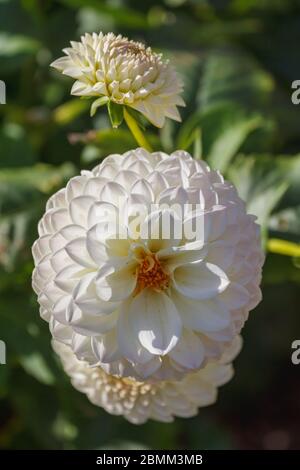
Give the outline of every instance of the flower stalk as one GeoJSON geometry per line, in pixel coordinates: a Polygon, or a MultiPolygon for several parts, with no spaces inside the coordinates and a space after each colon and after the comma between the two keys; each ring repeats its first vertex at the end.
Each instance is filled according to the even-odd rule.
{"type": "Polygon", "coordinates": [[[124,119],[128,127],[139,146],[151,152],[152,148],[150,144],[147,140],[145,136],[135,120],[124,107],[124,119]]]}

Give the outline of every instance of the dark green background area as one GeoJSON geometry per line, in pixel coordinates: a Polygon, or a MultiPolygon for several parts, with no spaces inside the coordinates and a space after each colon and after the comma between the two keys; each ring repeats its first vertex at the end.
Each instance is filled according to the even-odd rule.
{"type": "Polygon", "coordinates": [[[89,116],[90,102],[70,97],[71,80],[50,69],[49,63],[62,55],[61,49],[85,32],[99,31],[121,33],[133,39],[144,41],[170,58],[184,79],[186,108],[182,110],[183,124],[169,122],[161,132],[148,127],[147,132],[154,146],[170,152],[180,147],[204,158],[236,184],[250,211],[257,215],[262,227],[264,247],[271,237],[299,243],[300,223],[300,107],[291,103],[291,82],[300,79],[300,0],[106,0],[0,0],[0,77],[7,85],[7,105],[0,105],[0,338],[7,343],[7,365],[0,365],[0,448],[49,449],[153,448],[158,449],[300,448],[300,368],[291,364],[291,343],[300,337],[300,259],[268,252],[263,277],[263,302],[252,313],[243,331],[244,347],[235,364],[236,376],[220,390],[218,402],[192,419],[176,419],[171,425],[153,422],[140,426],[129,425],[123,418],[113,417],[89,403],[86,397],[73,389],[51,349],[48,325],[40,319],[36,298],[31,289],[32,262],[30,248],[37,235],[36,226],[49,196],[82,168],[91,168],[109,153],[125,151],[136,146],[125,126],[113,131],[103,109],[92,120],[89,116]]]}

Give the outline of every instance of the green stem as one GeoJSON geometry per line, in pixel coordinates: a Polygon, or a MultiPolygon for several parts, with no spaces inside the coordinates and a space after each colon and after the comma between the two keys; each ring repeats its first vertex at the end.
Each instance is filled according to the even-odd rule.
{"type": "Polygon", "coordinates": [[[135,119],[130,115],[126,109],[125,107],[124,109],[124,118],[127,125],[132,134],[139,146],[151,152],[152,152],[152,148],[141,130],[138,125],[135,119]]]}

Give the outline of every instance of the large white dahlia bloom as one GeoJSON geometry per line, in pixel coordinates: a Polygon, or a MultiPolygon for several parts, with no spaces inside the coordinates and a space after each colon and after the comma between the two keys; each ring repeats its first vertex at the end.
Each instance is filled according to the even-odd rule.
{"type": "Polygon", "coordinates": [[[81,37],[81,42],[71,42],[71,47],[63,50],[66,55],[53,62],[52,66],[64,74],[76,79],[71,91],[72,95],[97,97],[105,96],[115,103],[128,106],[140,112],[152,123],[158,127],[163,127],[166,117],[180,121],[180,116],[176,106],[183,106],[184,102],[180,95],[183,86],[175,71],[167,62],[162,60],[162,55],[152,52],[151,48],[146,48],[142,43],[131,41],[120,35],[116,36],[112,33],[106,34],[101,33],[86,34],[81,37]]]}
{"type": "Polygon", "coordinates": [[[228,382],[233,377],[233,370],[231,362],[239,352],[241,343],[240,337],[236,337],[230,346],[223,355],[221,361],[212,361],[199,371],[190,373],[180,381],[139,382],[133,379],[109,375],[99,367],[90,367],[88,363],[77,359],[71,348],[57,341],[53,341],[52,346],[62,361],[65,372],[70,376],[72,384],[76,389],[86,394],[92,403],[103,408],[108,412],[115,415],[122,415],[129,421],[135,424],[143,424],[149,419],[165,422],[172,422],[175,417],[192,417],[198,413],[198,408],[213,404],[217,398],[218,387],[228,382]]]}
{"type": "Polygon", "coordinates": [[[54,338],[70,346],[79,360],[84,360],[93,365],[99,365],[109,374],[134,377],[142,381],[149,377],[159,380],[180,378],[189,371],[203,368],[210,358],[220,358],[225,348],[241,330],[250,310],[260,301],[261,295],[259,287],[263,257],[260,246],[260,232],[253,216],[247,215],[244,204],[231,184],[225,181],[219,172],[210,170],[205,163],[193,160],[186,152],[178,151],[170,155],[159,152],[150,154],[141,148],[121,155],[111,155],[91,171],[85,171],[70,180],[66,187],[52,196],[47,204],[46,211],[39,224],[39,237],[32,248],[36,267],[33,274],[33,286],[37,294],[42,318],[50,322],[50,328],[54,338]],[[143,209],[137,224],[135,216],[137,207],[143,209]],[[163,231],[167,220],[171,228],[166,237],[163,231]],[[199,226],[195,232],[187,230],[193,226],[199,226]]]}

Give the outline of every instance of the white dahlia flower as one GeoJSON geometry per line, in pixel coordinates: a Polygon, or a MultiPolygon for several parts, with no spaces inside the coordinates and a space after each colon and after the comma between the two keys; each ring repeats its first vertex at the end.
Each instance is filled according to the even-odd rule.
{"type": "Polygon", "coordinates": [[[52,196],[47,204],[45,213],[39,224],[39,238],[32,247],[36,267],[33,274],[33,286],[37,294],[42,318],[50,322],[50,328],[54,338],[70,346],[79,360],[84,360],[93,365],[99,365],[109,374],[134,377],[142,381],[149,376],[158,380],[179,378],[189,371],[204,368],[209,358],[220,358],[226,346],[241,330],[250,310],[260,301],[261,295],[259,287],[263,257],[260,246],[260,232],[253,216],[247,215],[244,204],[231,184],[225,181],[219,172],[213,171],[203,162],[195,161],[186,152],[178,151],[169,156],[161,152],[149,153],[141,148],[121,155],[111,155],[91,171],[85,171],[70,180],[66,187],[52,196]],[[137,222],[135,216],[137,208],[143,208],[137,222]],[[195,233],[189,230],[192,226],[199,226],[195,233]]]}
{"type": "Polygon", "coordinates": [[[187,418],[197,415],[198,408],[211,405],[216,401],[218,387],[228,382],[233,377],[233,370],[231,362],[239,352],[241,344],[241,338],[237,336],[230,346],[223,355],[221,361],[212,361],[199,371],[190,373],[180,381],[139,382],[132,378],[125,378],[109,375],[99,367],[90,367],[88,363],[77,359],[71,348],[57,341],[52,342],[53,347],[62,361],[65,372],[70,376],[72,384],[79,391],[85,393],[92,403],[103,408],[109,413],[116,415],[122,415],[130,422],[136,424],[143,424],[149,419],[165,422],[172,422],[176,416],[187,418]]]}
{"type": "Polygon", "coordinates": [[[72,47],[62,50],[66,55],[50,64],[64,74],[76,79],[71,91],[73,95],[79,96],[106,97],[114,103],[127,106],[142,113],[151,123],[158,127],[163,127],[166,117],[180,121],[180,116],[176,106],[183,106],[184,102],[180,95],[183,86],[174,69],[163,59],[161,54],[153,53],[150,47],[146,48],[142,43],[131,41],[120,35],[116,36],[112,33],[106,34],[101,33],[86,34],[81,37],[81,42],[71,42],[72,47]]]}

